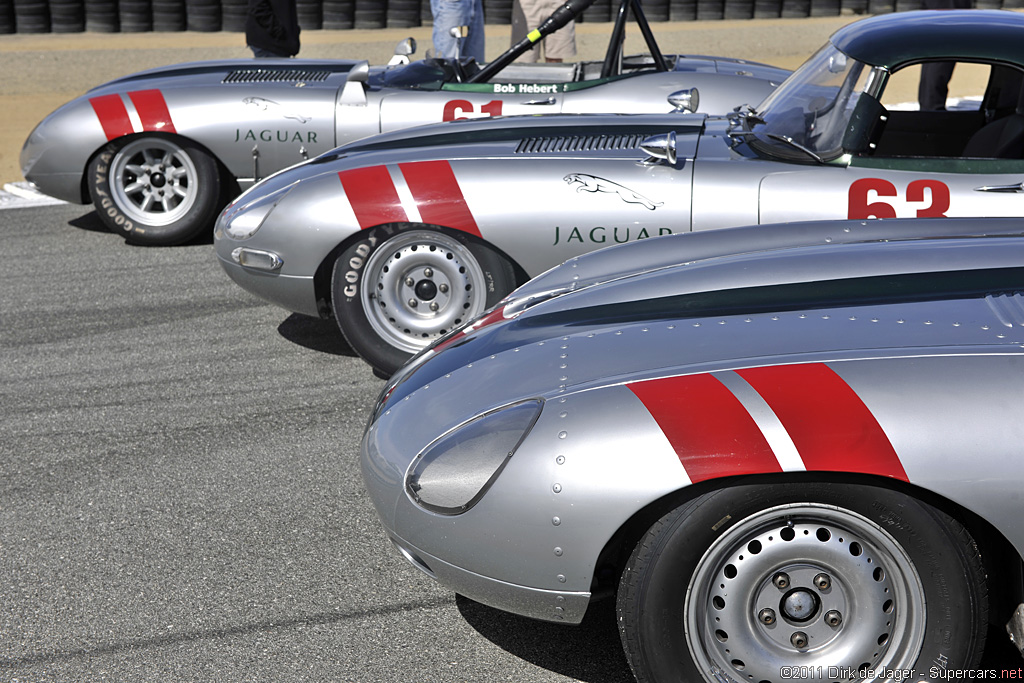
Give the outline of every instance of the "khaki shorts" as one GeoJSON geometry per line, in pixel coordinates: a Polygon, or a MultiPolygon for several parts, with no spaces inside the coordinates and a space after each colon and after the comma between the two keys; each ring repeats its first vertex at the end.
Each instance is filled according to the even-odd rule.
{"type": "MultiPolygon", "coordinates": [[[[574,22],[569,22],[566,26],[538,42],[532,50],[517,58],[516,62],[535,62],[544,59],[551,58],[569,60],[576,56],[576,52],[574,22]]],[[[521,7],[525,19],[527,32],[536,28],[559,7],[564,4],[564,0],[516,0],[521,7]]],[[[515,35],[512,43],[516,42],[515,35]]]]}

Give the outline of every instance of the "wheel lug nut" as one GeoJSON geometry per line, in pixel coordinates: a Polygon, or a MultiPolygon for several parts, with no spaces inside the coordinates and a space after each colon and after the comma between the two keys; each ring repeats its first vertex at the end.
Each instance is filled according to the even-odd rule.
{"type": "Polygon", "coordinates": [[[410,287],[414,286],[415,282],[415,280],[411,277],[407,277],[404,282],[406,286],[410,287]]]}
{"type": "Polygon", "coordinates": [[[826,623],[830,626],[835,627],[839,626],[842,622],[842,616],[840,612],[835,610],[832,610],[827,612],[824,616],[826,623]]]}
{"type": "Polygon", "coordinates": [[[429,278],[433,277],[433,270],[430,268],[425,268],[424,271],[424,276],[428,278],[429,278]]]}
{"type": "Polygon", "coordinates": [[[441,283],[438,288],[441,293],[448,293],[449,289],[449,287],[447,284],[441,283]]]}
{"type": "Polygon", "coordinates": [[[831,584],[831,580],[829,576],[824,573],[820,573],[814,577],[813,581],[814,585],[821,590],[825,590],[829,589],[831,584]]]}
{"type": "Polygon", "coordinates": [[[783,572],[778,572],[780,573],[775,574],[772,580],[773,584],[779,589],[785,589],[789,587],[790,583],[789,575],[783,572]]]}
{"type": "Polygon", "coordinates": [[[435,302],[431,302],[429,305],[430,310],[434,312],[438,311],[439,309],[439,305],[435,302]]]}
{"type": "Polygon", "coordinates": [[[413,308],[417,307],[418,303],[419,302],[415,299],[409,299],[408,302],[409,307],[413,308]]]}
{"type": "Polygon", "coordinates": [[[776,617],[775,611],[769,608],[765,608],[760,610],[758,614],[758,618],[763,624],[768,625],[775,623],[776,617]]]}
{"type": "Polygon", "coordinates": [[[807,635],[803,632],[798,631],[792,634],[790,641],[793,646],[801,649],[806,648],[808,644],[808,640],[807,635]]]}

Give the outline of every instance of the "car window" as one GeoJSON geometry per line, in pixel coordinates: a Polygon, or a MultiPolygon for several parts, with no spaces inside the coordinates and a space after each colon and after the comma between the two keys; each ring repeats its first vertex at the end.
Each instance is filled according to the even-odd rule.
{"type": "MultiPolygon", "coordinates": [[[[949,81],[946,105],[947,110],[963,111],[980,109],[991,75],[992,68],[989,64],[962,63],[948,62],[952,67],[952,76],[949,81]]],[[[883,105],[890,111],[913,111],[920,110],[919,97],[919,88],[922,76],[922,65],[917,64],[902,69],[890,75],[881,100],[883,105]]]]}
{"type": "Polygon", "coordinates": [[[781,86],[765,100],[755,118],[750,145],[760,152],[788,160],[806,160],[827,161],[843,154],[843,137],[852,112],[866,86],[870,71],[864,64],[827,45],[810,59],[781,86]]]}
{"type": "Polygon", "coordinates": [[[1021,91],[1024,75],[1016,68],[1004,65],[951,61],[911,65],[892,73],[887,80],[880,99],[885,115],[873,147],[865,154],[876,159],[895,158],[924,158],[1024,160],[1024,110],[1021,106],[1021,91]],[[943,97],[941,83],[948,83],[943,97]]]}

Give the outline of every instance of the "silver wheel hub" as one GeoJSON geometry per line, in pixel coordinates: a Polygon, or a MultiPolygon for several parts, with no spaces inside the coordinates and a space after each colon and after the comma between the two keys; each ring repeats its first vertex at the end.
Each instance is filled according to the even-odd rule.
{"type": "Polygon", "coordinates": [[[184,217],[195,203],[197,190],[197,171],[192,160],[182,147],[169,140],[158,138],[142,138],[126,145],[118,151],[111,163],[110,181],[112,192],[119,208],[129,218],[145,225],[168,225],[184,217]]]}
{"type": "Polygon", "coordinates": [[[435,339],[483,312],[486,301],[486,288],[484,274],[470,251],[460,242],[444,234],[426,230],[403,232],[389,241],[371,255],[366,266],[362,300],[369,322],[376,332],[391,345],[412,353],[426,346],[435,339]]]}
{"type": "Polygon", "coordinates": [[[810,677],[841,681],[874,677],[875,672],[913,667],[924,635],[925,603],[920,579],[905,551],[887,532],[857,513],[827,505],[803,504],[771,508],[740,521],[715,542],[700,561],[691,582],[685,607],[688,645],[703,672],[720,672],[737,681],[780,681],[787,678],[785,672],[797,666],[810,677]]]}

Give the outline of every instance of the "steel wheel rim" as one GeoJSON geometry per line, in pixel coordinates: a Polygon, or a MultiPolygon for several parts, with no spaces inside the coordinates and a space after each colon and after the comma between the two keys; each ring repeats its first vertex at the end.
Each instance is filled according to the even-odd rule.
{"type": "Polygon", "coordinates": [[[486,301],[485,276],[475,258],[465,245],[441,233],[419,230],[400,234],[375,251],[367,263],[361,297],[363,308],[374,331],[391,345],[407,352],[414,353],[449,331],[483,312],[486,301]]]}
{"type": "Polygon", "coordinates": [[[115,156],[111,165],[111,188],[118,206],[127,217],[143,224],[157,226],[172,224],[188,214],[196,201],[198,172],[189,154],[181,147],[171,141],[157,138],[147,138],[128,143],[115,156]]]}
{"type": "Polygon", "coordinates": [[[906,552],[885,530],[859,514],[833,506],[806,503],[774,507],[748,517],[729,529],[710,547],[700,561],[688,587],[685,610],[687,646],[702,672],[721,672],[736,680],[773,683],[795,677],[808,677],[840,681],[884,678],[893,671],[912,668],[922,647],[926,620],[924,591],[919,576],[906,552]],[[826,589],[817,583],[822,575],[829,580],[826,589]],[[801,633],[807,644],[800,647],[801,633]]]}

